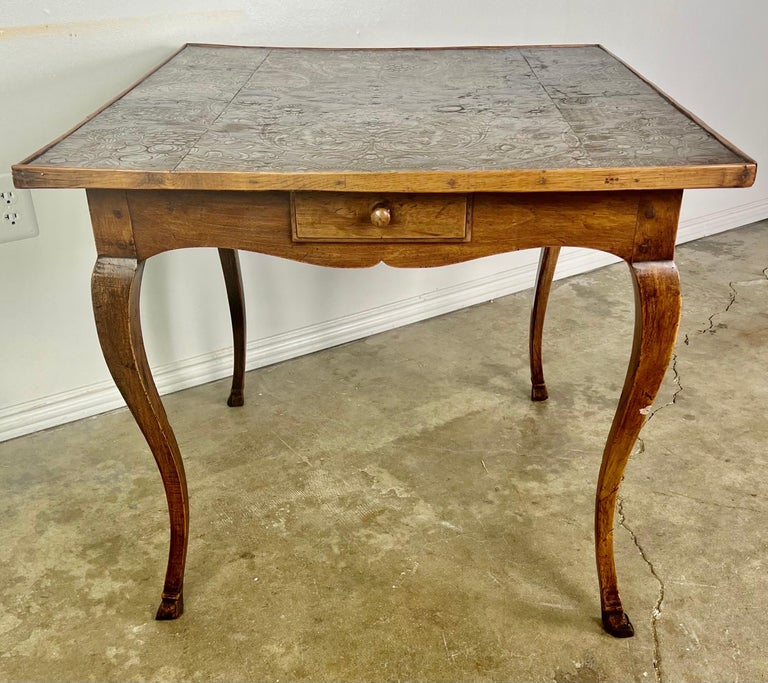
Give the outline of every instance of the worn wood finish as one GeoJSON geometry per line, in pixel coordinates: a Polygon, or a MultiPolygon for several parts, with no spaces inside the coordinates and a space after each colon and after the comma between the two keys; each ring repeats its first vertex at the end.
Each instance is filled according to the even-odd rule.
{"type": "Polygon", "coordinates": [[[755,162],[718,137],[599,46],[438,49],[338,50],[253,48],[189,45],[156,71],[68,135],[13,169],[19,187],[67,187],[265,190],[325,190],[409,192],[556,191],[742,186],[753,182],[755,162]]]}
{"type": "Polygon", "coordinates": [[[246,351],[246,319],[244,293],[238,251],[231,249],[218,249],[221,264],[226,288],[233,331],[234,363],[231,391],[226,403],[231,407],[244,406],[245,359],[246,351]]]}
{"type": "Polygon", "coordinates": [[[406,241],[439,242],[463,241],[468,238],[469,206],[466,195],[382,193],[310,192],[293,192],[291,196],[291,215],[294,241],[314,242],[319,241],[352,242],[399,242],[406,241]]]}
{"type": "Polygon", "coordinates": [[[623,608],[619,595],[613,549],[614,520],[617,497],[624,469],[641,428],[648,416],[672,355],[680,318],[681,294],[678,271],[673,261],[636,263],[630,266],[635,292],[635,328],[633,346],[626,379],[604,451],[596,493],[595,524],[596,557],[600,589],[603,626],[608,632],[617,637],[633,636],[633,628],[623,608]]]}
{"type": "Polygon", "coordinates": [[[90,188],[248,191],[286,190],[371,192],[383,188],[390,192],[572,192],[610,190],[731,187],[748,187],[754,183],[756,165],[746,163],[731,165],[711,165],[665,168],[606,168],[575,170],[565,169],[542,170],[534,169],[511,172],[479,171],[471,172],[441,171],[373,173],[350,175],[329,172],[317,173],[279,173],[275,172],[241,173],[234,172],[128,171],[113,172],[78,168],[13,166],[14,184],[20,188],[78,187],[90,188]]]}
{"type": "Polygon", "coordinates": [[[534,299],[531,314],[529,340],[529,352],[531,371],[531,400],[536,401],[543,401],[549,398],[543,374],[542,349],[543,329],[547,306],[556,266],[560,251],[560,247],[544,247],[541,252],[538,268],[534,299]]]}
{"type": "Polygon", "coordinates": [[[400,267],[439,266],[522,249],[544,247],[531,320],[530,349],[534,400],[547,398],[541,363],[543,322],[557,255],[562,246],[586,247],[616,254],[631,266],[636,302],[635,339],[627,376],[604,452],[596,497],[596,553],[604,628],[617,637],[633,634],[619,597],[613,552],[613,526],[617,494],[623,470],[669,361],[680,312],[679,280],[673,259],[682,188],[748,186],[755,180],[756,163],[599,46],[369,50],[309,50],[190,45],[75,129],[13,168],[18,187],[86,187],[98,256],[93,278],[93,302],[99,336],[109,369],[150,446],[161,473],[171,520],[171,544],[159,620],[180,616],[188,530],[188,499],[182,459],[146,361],[139,317],[139,292],[144,262],[156,253],[187,247],[218,247],[230,305],[235,355],[230,405],[242,405],[245,349],[245,314],[238,248],[322,266],[367,267],[381,262],[400,267]]]}
{"type": "MultiPolygon", "coordinates": [[[[296,242],[292,239],[289,194],[279,192],[264,193],[156,191],[126,191],[138,254],[144,259],[171,248],[208,246],[244,249],[314,264],[338,267],[367,267],[382,262],[401,267],[420,267],[450,264],[515,250],[545,246],[576,246],[607,251],[628,261],[661,260],[673,258],[675,226],[668,218],[677,215],[681,198],[680,190],[650,192],[478,194],[471,199],[471,241],[428,243],[346,243],[325,241],[296,242]],[[640,223],[644,228],[641,236],[637,230],[640,223]],[[671,233],[671,238],[661,238],[663,233],[671,233]],[[640,220],[641,201],[644,218],[640,220]]],[[[117,191],[91,189],[90,194],[117,191]]]]}
{"type": "Polygon", "coordinates": [[[189,528],[189,506],[186,479],[180,451],[154,383],[144,348],[140,319],[139,301],[144,262],[131,258],[117,258],[99,255],[92,275],[92,294],[95,319],[103,354],[113,378],[149,445],[161,474],[166,495],[170,519],[170,548],[162,599],[156,618],[161,620],[178,618],[183,611],[183,583],[189,528]]]}

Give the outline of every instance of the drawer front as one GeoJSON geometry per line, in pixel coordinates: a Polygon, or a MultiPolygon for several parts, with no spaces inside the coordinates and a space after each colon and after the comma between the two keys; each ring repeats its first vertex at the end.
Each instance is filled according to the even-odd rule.
{"type": "Polygon", "coordinates": [[[293,192],[291,198],[292,240],[299,242],[311,241],[352,242],[462,242],[469,240],[470,206],[467,195],[451,194],[392,193],[388,194],[332,192],[293,192]]]}

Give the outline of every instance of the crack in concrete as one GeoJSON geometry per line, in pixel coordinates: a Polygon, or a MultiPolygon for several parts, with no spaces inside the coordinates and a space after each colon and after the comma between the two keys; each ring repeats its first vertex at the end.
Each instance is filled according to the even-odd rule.
{"type": "MultiPolygon", "coordinates": [[[[729,282],[728,285],[730,293],[728,302],[723,310],[715,313],[711,316],[708,319],[709,324],[707,328],[699,330],[700,333],[715,333],[717,330],[714,323],[714,319],[718,316],[728,312],[737,300],[738,292],[735,286],[736,285],[753,283],[759,281],[756,279],[741,281],[729,282]]],[[[768,266],[760,270],[762,275],[768,281],[768,266]]]]}
{"type": "Polygon", "coordinates": [[[707,327],[698,331],[701,333],[715,334],[719,328],[715,324],[715,318],[729,311],[736,301],[738,293],[734,286],[734,282],[729,282],[728,286],[730,290],[728,302],[723,310],[713,313],[708,319],[708,327],[707,327]]]}
{"type": "MultiPolygon", "coordinates": [[[[676,404],[678,397],[683,390],[680,374],[678,368],[678,353],[673,353],[670,367],[673,373],[673,382],[676,386],[671,398],[668,402],[652,410],[649,414],[645,424],[647,424],[658,412],[667,407],[676,404]]],[[[644,443],[641,452],[645,451],[644,443]]],[[[687,343],[687,334],[684,342],[687,343]]]]}
{"type": "Polygon", "coordinates": [[[617,501],[618,525],[628,532],[632,541],[638,550],[642,559],[648,566],[652,575],[658,584],[658,597],[651,614],[651,629],[653,641],[653,667],[657,683],[661,683],[663,679],[662,672],[662,658],[657,623],[661,616],[665,593],[665,585],[640,543],[633,529],[627,525],[623,498],[618,495],[617,501]]]}
{"type": "MultiPolygon", "coordinates": [[[[683,390],[680,373],[678,367],[678,353],[673,353],[670,365],[673,375],[673,382],[676,386],[670,401],[650,411],[647,419],[645,425],[661,410],[669,406],[676,404],[678,397],[683,390]]],[[[719,328],[715,323],[715,318],[728,312],[737,301],[738,291],[735,286],[743,282],[731,282],[727,283],[730,290],[729,299],[723,310],[714,313],[708,317],[708,327],[704,329],[699,329],[698,332],[702,334],[705,333],[715,334],[719,328]]],[[[646,449],[644,441],[638,437],[636,444],[640,446],[635,448],[635,454],[639,455],[645,452],[646,449]]],[[[690,342],[690,338],[688,333],[684,333],[682,344],[689,347],[690,342]]],[[[768,281],[768,266],[761,270],[763,277],[768,281]]],[[[755,282],[753,280],[745,282],[755,282]]]]}
{"type": "MultiPolygon", "coordinates": [[[[653,667],[657,683],[661,683],[663,679],[661,647],[658,629],[658,621],[661,617],[665,594],[665,584],[641,544],[634,531],[627,523],[623,498],[617,494],[618,526],[626,530],[644,562],[647,564],[651,574],[658,584],[658,597],[651,614],[651,628],[653,643],[653,667]]],[[[701,334],[715,334],[720,327],[715,321],[717,317],[727,313],[737,301],[738,291],[734,285],[740,283],[728,282],[730,292],[728,301],[723,310],[714,313],[708,317],[708,327],[696,331],[701,334]]],[[[683,390],[678,364],[678,354],[674,353],[670,364],[673,374],[673,381],[676,387],[670,400],[649,413],[646,424],[661,410],[669,406],[676,404],[678,397],[683,390]]],[[[644,440],[638,436],[633,455],[639,455],[646,452],[646,445],[644,440]]],[[[683,337],[683,346],[689,346],[690,342],[689,334],[685,333],[683,337]]],[[[751,508],[736,506],[721,505],[725,507],[757,511],[751,508]]],[[[768,281],[768,266],[761,271],[764,278],[768,281]]],[[[684,494],[667,492],[672,494],[690,498],[684,494]]],[[[708,502],[692,498],[697,502],[704,503],[708,502]]]]}
{"type": "MultiPolygon", "coordinates": [[[[732,281],[727,284],[730,290],[729,299],[724,309],[713,314],[708,319],[708,327],[698,330],[699,333],[708,333],[712,334],[716,333],[719,326],[715,326],[715,318],[729,311],[736,302],[739,293],[734,285],[747,284],[755,282],[758,280],[748,280],[744,281],[732,281]]],[[[766,280],[768,280],[768,267],[761,269],[761,273],[766,280]]],[[[686,335],[685,343],[688,344],[688,336],[686,335]]]]}

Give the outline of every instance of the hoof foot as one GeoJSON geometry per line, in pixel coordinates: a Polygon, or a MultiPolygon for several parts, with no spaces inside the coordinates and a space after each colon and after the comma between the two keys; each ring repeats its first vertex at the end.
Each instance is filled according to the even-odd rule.
{"type": "Polygon", "coordinates": [[[623,610],[618,612],[602,612],[602,620],[603,626],[606,632],[616,638],[625,638],[634,636],[634,629],[627,615],[623,610]]]}
{"type": "Polygon", "coordinates": [[[531,396],[531,401],[543,401],[548,399],[548,394],[545,382],[544,383],[532,385],[531,396]]]}
{"type": "Polygon", "coordinates": [[[240,407],[244,405],[244,397],[243,393],[236,392],[232,392],[229,397],[226,404],[230,407],[240,407]]]}
{"type": "Polygon", "coordinates": [[[179,596],[178,598],[171,598],[163,597],[155,617],[156,620],[173,620],[179,618],[183,612],[183,596],[179,596]]]}

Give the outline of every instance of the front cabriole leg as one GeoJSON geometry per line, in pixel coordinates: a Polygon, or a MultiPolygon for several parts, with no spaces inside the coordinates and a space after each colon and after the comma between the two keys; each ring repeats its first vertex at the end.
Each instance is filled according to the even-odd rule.
{"type": "Polygon", "coordinates": [[[614,518],[618,491],[626,463],[661,384],[672,355],[680,317],[681,297],[678,271],[673,261],[638,262],[630,265],[635,294],[635,331],[631,357],[623,389],[605,448],[597,486],[595,518],[596,556],[601,599],[602,623],[607,632],[616,637],[630,637],[635,632],[623,608],[619,594],[614,558],[613,538],[614,518]]]}
{"type": "Polygon", "coordinates": [[[117,258],[100,256],[97,260],[92,276],[92,299],[97,329],[104,356],[112,376],[148,443],[160,471],[166,495],[170,518],[170,548],[162,600],[156,615],[157,620],[175,619],[183,613],[183,580],[188,537],[189,513],[187,486],[181,455],[151,374],[144,348],[139,312],[139,300],[144,261],[133,258],[117,258]]]}

